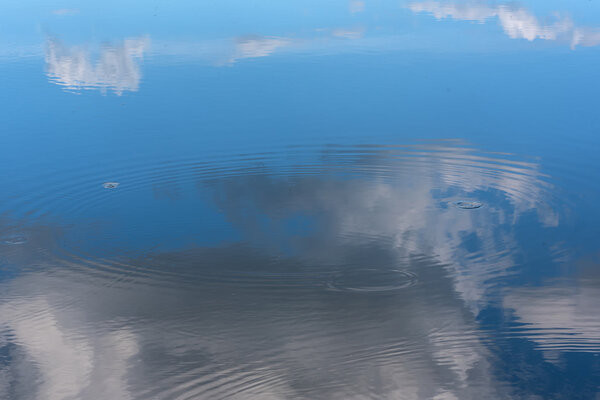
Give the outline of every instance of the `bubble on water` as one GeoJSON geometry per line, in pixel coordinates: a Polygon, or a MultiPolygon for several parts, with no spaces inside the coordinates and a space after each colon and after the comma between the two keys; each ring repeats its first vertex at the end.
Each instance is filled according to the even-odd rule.
{"type": "Polygon", "coordinates": [[[454,202],[454,204],[457,208],[470,210],[471,209],[477,209],[482,207],[483,205],[482,203],[475,201],[465,201],[462,200],[454,202]]]}
{"type": "Polygon", "coordinates": [[[27,236],[16,234],[13,235],[5,236],[1,239],[4,244],[13,245],[18,245],[26,243],[28,240],[27,236]]]}
{"type": "Polygon", "coordinates": [[[338,291],[361,292],[384,292],[397,290],[414,286],[417,282],[417,276],[411,272],[393,269],[391,270],[384,269],[384,270],[365,268],[367,269],[357,269],[339,272],[335,274],[327,284],[328,289],[338,291]]]}
{"type": "Polygon", "coordinates": [[[103,182],[103,187],[106,189],[115,189],[121,184],[117,182],[105,182],[104,184],[103,182]]]}

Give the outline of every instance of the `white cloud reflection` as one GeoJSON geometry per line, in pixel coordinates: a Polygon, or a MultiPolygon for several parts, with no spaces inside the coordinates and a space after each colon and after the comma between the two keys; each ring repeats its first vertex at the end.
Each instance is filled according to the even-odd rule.
{"type": "Polygon", "coordinates": [[[79,10],[77,9],[72,9],[65,8],[61,9],[57,9],[52,11],[52,12],[54,15],[66,16],[74,15],[79,13],[79,10]]]}
{"type": "Polygon", "coordinates": [[[141,71],[138,63],[151,43],[147,37],[125,39],[122,43],[114,45],[105,44],[101,48],[98,56],[95,60],[91,51],[83,46],[66,46],[56,38],[48,38],[46,45],[46,53],[45,57],[47,73],[49,80],[70,90],[95,89],[105,92],[111,90],[119,95],[126,91],[137,91],[141,78],[141,71]]]}
{"type": "Polygon", "coordinates": [[[349,29],[336,29],[332,31],[332,35],[335,37],[347,39],[359,39],[363,37],[365,33],[365,29],[362,27],[357,27],[359,28],[349,29]]]}
{"type": "Polygon", "coordinates": [[[365,9],[365,2],[360,0],[351,0],[349,4],[349,9],[350,13],[359,13],[364,11],[365,9]]]}
{"type": "Polygon", "coordinates": [[[579,45],[586,46],[594,46],[600,44],[600,35],[597,28],[576,27],[570,17],[555,14],[549,22],[547,17],[543,22],[536,16],[524,7],[513,4],[487,4],[483,2],[454,2],[424,1],[410,3],[408,8],[414,12],[424,12],[432,14],[437,19],[451,18],[457,20],[473,21],[482,23],[491,18],[497,18],[505,33],[512,39],[525,39],[531,41],[536,39],[549,40],[564,40],[570,42],[572,47],[579,45]]]}
{"type": "Polygon", "coordinates": [[[276,51],[282,48],[289,46],[292,42],[290,39],[278,37],[264,37],[256,35],[250,35],[241,37],[235,38],[232,54],[228,60],[229,63],[233,63],[240,59],[257,58],[269,56],[276,51]]]}
{"type": "MultiPolygon", "coordinates": [[[[125,378],[128,360],[138,352],[135,336],[126,330],[119,330],[100,335],[87,336],[76,334],[83,317],[63,312],[48,300],[53,296],[40,295],[24,300],[11,301],[0,306],[0,323],[9,328],[17,343],[24,350],[23,362],[34,365],[37,373],[41,378],[39,387],[35,388],[35,398],[55,400],[82,398],[99,400],[108,398],[128,400],[132,398],[129,392],[125,378]]],[[[29,387],[20,389],[26,392],[33,388],[29,387]]]]}
{"type": "Polygon", "coordinates": [[[528,338],[537,344],[548,360],[556,361],[562,352],[568,351],[600,353],[600,319],[597,314],[600,309],[600,288],[597,281],[591,285],[584,280],[580,282],[574,287],[544,287],[530,288],[512,291],[504,300],[504,307],[513,311],[523,325],[518,328],[519,336],[528,338]]]}
{"type": "MultiPolygon", "coordinates": [[[[312,35],[304,35],[297,32],[287,35],[249,35],[194,42],[157,42],[154,50],[158,56],[187,57],[203,59],[217,66],[232,65],[242,60],[263,58],[286,52],[291,53],[330,54],[331,52],[364,51],[375,46],[378,51],[395,48],[413,49],[418,45],[418,41],[407,42],[404,36],[377,34],[376,31],[385,32],[384,26],[371,29],[362,21],[359,26],[322,27],[314,29],[312,35]],[[371,30],[376,34],[369,35],[371,30]]],[[[600,44],[600,28],[576,26],[569,16],[553,13],[549,18],[540,18],[524,7],[517,4],[499,4],[480,2],[457,2],[424,1],[408,3],[408,8],[416,13],[428,13],[439,19],[447,18],[484,23],[493,18],[498,20],[505,34],[514,39],[563,41],[573,46],[594,46],[600,44]]],[[[361,1],[350,1],[348,6],[351,13],[364,12],[365,3],[361,1]]]]}
{"type": "Polygon", "coordinates": [[[572,47],[579,45],[588,47],[600,45],[600,28],[594,28],[585,27],[574,29],[573,34],[572,42],[571,43],[572,47]]]}

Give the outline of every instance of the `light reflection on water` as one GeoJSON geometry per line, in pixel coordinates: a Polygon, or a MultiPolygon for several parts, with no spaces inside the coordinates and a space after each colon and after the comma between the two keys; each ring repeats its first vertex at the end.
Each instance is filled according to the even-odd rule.
{"type": "Polygon", "coordinates": [[[413,1],[402,4],[351,0],[316,5],[309,2],[151,5],[65,4],[55,8],[36,5],[34,14],[24,15],[17,5],[8,5],[3,20],[8,40],[0,48],[0,77],[3,81],[0,159],[0,327],[0,399],[366,399],[597,398],[600,388],[600,308],[598,246],[597,119],[598,8],[589,2],[571,4],[413,1]],[[35,32],[27,27],[33,20],[42,27],[35,32]]]}

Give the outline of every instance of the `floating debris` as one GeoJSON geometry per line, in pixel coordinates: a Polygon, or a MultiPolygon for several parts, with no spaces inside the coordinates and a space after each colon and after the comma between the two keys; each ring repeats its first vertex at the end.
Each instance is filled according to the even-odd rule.
{"type": "Polygon", "coordinates": [[[107,189],[116,189],[120,184],[121,183],[115,182],[105,182],[103,185],[104,188],[107,189]]]}
{"type": "Polygon", "coordinates": [[[464,209],[477,209],[482,207],[483,205],[482,203],[474,201],[458,201],[454,202],[454,204],[457,208],[464,209]]]}
{"type": "Polygon", "coordinates": [[[26,243],[29,239],[25,236],[16,234],[14,235],[6,236],[2,238],[2,242],[5,244],[12,245],[20,245],[26,243]]]}

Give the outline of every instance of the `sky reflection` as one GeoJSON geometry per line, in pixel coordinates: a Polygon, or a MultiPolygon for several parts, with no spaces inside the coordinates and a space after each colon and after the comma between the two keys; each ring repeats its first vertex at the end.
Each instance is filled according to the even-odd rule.
{"type": "Polygon", "coordinates": [[[384,1],[354,0],[311,1],[139,2],[66,0],[60,4],[9,2],[0,16],[0,127],[0,400],[141,399],[524,399],[597,399],[600,388],[599,250],[600,220],[598,81],[600,8],[595,2],[384,1]],[[456,206],[462,202],[482,205],[471,209],[456,206]]]}

